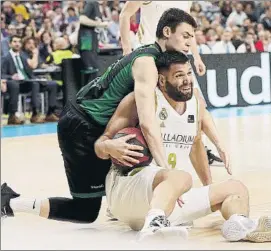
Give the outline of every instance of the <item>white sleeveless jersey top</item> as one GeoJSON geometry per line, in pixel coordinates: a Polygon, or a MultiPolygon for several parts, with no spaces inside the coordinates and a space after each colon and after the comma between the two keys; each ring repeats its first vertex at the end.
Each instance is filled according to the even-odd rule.
{"type": "Polygon", "coordinates": [[[164,147],[168,161],[170,167],[182,170],[187,169],[187,163],[190,163],[189,155],[196,136],[197,136],[199,120],[199,106],[198,101],[193,95],[192,99],[186,102],[186,110],[183,115],[178,114],[172,106],[168,102],[160,90],[158,88],[156,89],[157,107],[156,114],[161,130],[164,147]]]}
{"type": "Polygon", "coordinates": [[[170,8],[178,8],[189,13],[190,13],[190,9],[192,4],[192,1],[183,1],[180,0],[176,1],[145,1],[142,6],[141,9],[140,24],[137,36],[140,45],[144,45],[154,43],[156,39],[156,30],[158,22],[164,11],[165,11],[170,8]]]}

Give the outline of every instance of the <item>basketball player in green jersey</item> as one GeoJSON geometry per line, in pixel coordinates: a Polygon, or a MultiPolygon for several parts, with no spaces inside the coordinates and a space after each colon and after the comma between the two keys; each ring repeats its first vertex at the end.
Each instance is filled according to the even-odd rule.
{"type": "MultiPolygon", "coordinates": [[[[26,199],[16,193],[5,183],[1,186],[1,211],[3,216],[12,216],[18,212],[26,212],[36,214],[48,219],[84,223],[90,223],[96,220],[100,209],[102,197],[105,193],[105,178],[111,165],[111,161],[99,159],[96,155],[94,149],[94,143],[103,133],[108,122],[114,113],[118,105],[127,94],[134,91],[140,124],[151,152],[157,164],[164,168],[169,168],[163,147],[160,133],[160,129],[155,117],[155,102],[154,93],[158,78],[158,74],[154,59],[164,51],[169,50],[188,52],[191,46],[191,42],[194,36],[194,31],[197,26],[193,17],[180,9],[172,8],[163,13],[158,23],[156,34],[157,38],[156,43],[139,48],[130,54],[122,58],[108,68],[104,74],[81,89],[77,95],[77,104],[67,103],[61,115],[58,125],[58,139],[64,162],[65,170],[72,198],[60,198],[56,197],[43,200],[35,199],[26,199]]],[[[133,157],[138,157],[139,153],[132,150],[141,150],[140,146],[131,146],[128,150],[133,157]]],[[[127,156],[126,160],[130,163],[131,157],[127,156]]]]}

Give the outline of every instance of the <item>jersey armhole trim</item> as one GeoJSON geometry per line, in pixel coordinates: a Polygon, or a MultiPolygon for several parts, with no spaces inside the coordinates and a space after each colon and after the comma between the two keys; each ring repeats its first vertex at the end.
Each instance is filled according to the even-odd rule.
{"type": "Polygon", "coordinates": [[[141,54],[135,57],[130,64],[130,71],[133,79],[134,81],[134,77],[132,71],[132,67],[136,59],[138,59],[138,58],[146,56],[147,57],[151,57],[155,59],[155,56],[151,54],[145,53],[143,54],[141,54]]]}

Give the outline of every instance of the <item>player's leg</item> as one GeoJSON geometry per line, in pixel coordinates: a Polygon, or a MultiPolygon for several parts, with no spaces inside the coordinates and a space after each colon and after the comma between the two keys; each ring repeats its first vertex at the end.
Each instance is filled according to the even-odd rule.
{"type": "Polygon", "coordinates": [[[185,204],[180,208],[177,202],[172,213],[169,218],[173,225],[177,225],[181,224],[198,219],[218,210],[221,210],[223,215],[226,220],[233,214],[248,215],[248,194],[247,190],[243,184],[237,181],[231,180],[225,182],[208,186],[198,188],[194,188],[189,191],[182,196],[185,204]]]}
{"type": "Polygon", "coordinates": [[[20,212],[36,214],[49,219],[74,222],[87,223],[91,223],[97,218],[100,208],[101,202],[101,198],[105,193],[105,187],[104,183],[106,174],[110,166],[110,161],[104,161],[97,158],[94,149],[94,143],[101,133],[100,129],[93,126],[83,118],[70,106],[65,108],[58,125],[58,135],[60,148],[62,152],[68,182],[73,199],[67,198],[51,198],[43,200],[24,198],[15,193],[8,187],[4,184],[1,188],[1,196],[2,200],[1,207],[2,214],[9,216],[20,212]]]}
{"type": "Polygon", "coordinates": [[[145,218],[144,225],[140,233],[140,238],[145,238],[152,235],[171,236],[169,235],[187,237],[187,233],[185,228],[177,227],[172,227],[168,218],[171,214],[175,206],[176,201],[186,192],[191,188],[192,184],[192,180],[191,176],[187,173],[182,171],[176,170],[160,170],[156,175],[153,182],[152,187],[153,191],[152,196],[150,203],[150,208],[145,218]]]}
{"type": "Polygon", "coordinates": [[[186,229],[180,227],[176,228],[170,227],[170,222],[166,219],[171,213],[174,207],[176,200],[184,193],[192,187],[192,178],[188,173],[176,170],[166,170],[154,165],[150,165],[139,172],[132,176],[119,176],[116,171],[112,170],[107,176],[106,188],[107,200],[111,211],[116,218],[126,223],[134,230],[141,230],[140,235],[140,239],[156,234],[166,236],[170,235],[187,237],[187,233],[186,229]]]}
{"type": "Polygon", "coordinates": [[[222,231],[223,236],[229,241],[233,241],[248,240],[254,242],[260,242],[271,241],[271,217],[262,217],[257,220],[253,220],[249,218],[249,194],[247,189],[245,185],[239,181],[235,180],[228,180],[228,181],[218,184],[210,186],[210,202],[212,206],[213,211],[217,210],[221,211],[222,215],[227,221],[223,224],[222,231]]]}

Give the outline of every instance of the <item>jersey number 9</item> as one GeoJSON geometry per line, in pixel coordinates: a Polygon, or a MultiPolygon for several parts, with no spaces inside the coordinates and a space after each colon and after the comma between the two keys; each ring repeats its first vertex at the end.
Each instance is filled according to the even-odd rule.
{"type": "Polygon", "coordinates": [[[173,170],[176,166],[176,162],[177,162],[176,158],[177,158],[175,153],[170,153],[168,156],[168,163],[171,167],[173,170]]]}

